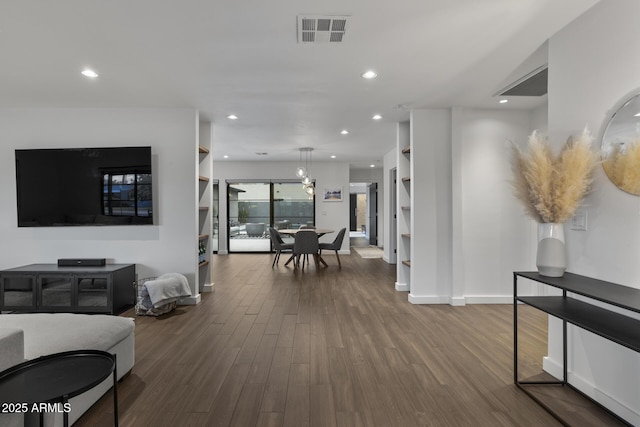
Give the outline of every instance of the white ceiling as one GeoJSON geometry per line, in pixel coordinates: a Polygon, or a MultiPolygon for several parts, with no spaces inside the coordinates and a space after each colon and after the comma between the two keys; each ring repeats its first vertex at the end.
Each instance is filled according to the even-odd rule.
{"type": "Polygon", "coordinates": [[[229,160],[299,160],[298,147],[314,147],[313,161],[328,159],[331,154],[360,168],[380,160],[395,145],[395,122],[408,118],[409,108],[462,106],[500,108],[529,108],[540,104],[541,99],[514,99],[502,106],[493,95],[507,83],[505,79],[553,34],[598,1],[594,0],[330,0],[319,1],[291,0],[1,0],[0,7],[0,107],[174,107],[197,108],[205,118],[214,121],[214,160],[230,155],[229,160]],[[297,44],[296,19],[300,15],[350,15],[342,44],[297,44]],[[91,67],[101,75],[92,81],[79,74],[84,67],[91,67]],[[378,72],[378,78],[368,82],[359,75],[370,68],[378,72]],[[225,118],[230,112],[240,116],[235,122],[225,118]],[[379,122],[370,119],[375,112],[384,115],[379,122]],[[343,137],[339,132],[346,127],[351,133],[343,137]]]}

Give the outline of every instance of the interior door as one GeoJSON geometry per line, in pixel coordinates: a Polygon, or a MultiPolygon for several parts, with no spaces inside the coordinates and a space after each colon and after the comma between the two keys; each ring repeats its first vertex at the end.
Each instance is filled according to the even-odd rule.
{"type": "Polygon", "coordinates": [[[357,194],[351,192],[350,197],[350,231],[360,231],[358,230],[357,229],[357,194]]]}
{"type": "Polygon", "coordinates": [[[368,196],[369,218],[369,223],[368,227],[369,233],[369,245],[377,246],[377,215],[378,217],[377,208],[377,183],[372,183],[368,185],[368,196]]]}

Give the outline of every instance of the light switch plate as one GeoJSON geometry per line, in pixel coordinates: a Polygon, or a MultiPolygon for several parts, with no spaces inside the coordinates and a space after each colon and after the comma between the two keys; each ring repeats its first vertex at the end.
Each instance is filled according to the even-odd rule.
{"type": "Polygon", "coordinates": [[[588,216],[586,210],[578,210],[572,218],[571,223],[571,229],[579,231],[587,231],[587,218],[588,216]]]}

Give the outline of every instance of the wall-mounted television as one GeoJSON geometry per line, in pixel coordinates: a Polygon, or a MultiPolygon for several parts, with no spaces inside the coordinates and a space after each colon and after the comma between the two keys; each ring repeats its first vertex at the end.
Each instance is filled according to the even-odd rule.
{"type": "Polygon", "coordinates": [[[15,149],[18,226],[24,227],[135,225],[153,224],[152,158],[150,146],[140,147],[78,148],[58,149],[15,149]]]}

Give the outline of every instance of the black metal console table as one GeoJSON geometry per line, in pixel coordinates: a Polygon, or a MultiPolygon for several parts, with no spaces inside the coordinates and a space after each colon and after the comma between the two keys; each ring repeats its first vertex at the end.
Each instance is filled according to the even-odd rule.
{"type": "Polygon", "coordinates": [[[640,313],[640,289],[633,288],[567,272],[562,278],[556,278],[543,276],[536,272],[513,272],[514,298],[514,381],[517,386],[560,421],[566,425],[559,415],[554,412],[551,408],[527,390],[523,385],[534,385],[553,384],[567,386],[584,395],[567,381],[567,323],[572,324],[640,353],[640,320],[635,319],[571,297],[575,294],[635,312],[640,313]],[[563,379],[555,381],[520,381],[518,374],[518,308],[519,302],[536,308],[562,320],[563,350],[563,379]],[[562,296],[518,296],[518,280],[519,276],[562,290],[562,296]]]}
{"type": "Polygon", "coordinates": [[[69,399],[83,393],[99,384],[112,374],[113,378],[114,426],[118,426],[117,385],[117,379],[116,356],[107,352],[95,350],[76,350],[48,355],[21,363],[0,373],[0,402],[10,405],[11,412],[29,413],[40,412],[40,423],[42,427],[44,410],[38,410],[41,404],[54,403],[60,403],[58,411],[63,413],[64,427],[68,426],[69,399]]]}

